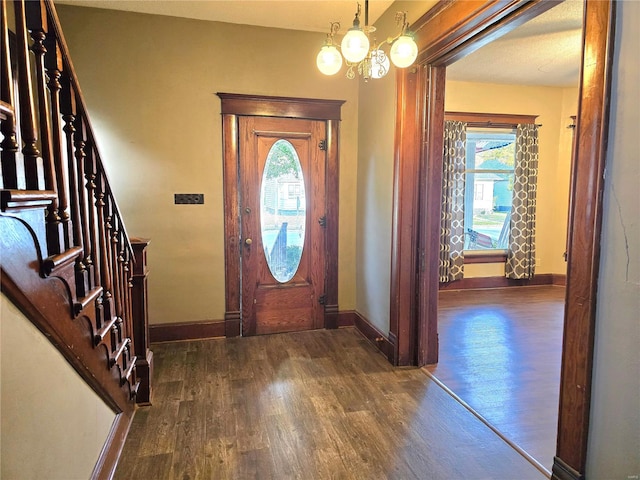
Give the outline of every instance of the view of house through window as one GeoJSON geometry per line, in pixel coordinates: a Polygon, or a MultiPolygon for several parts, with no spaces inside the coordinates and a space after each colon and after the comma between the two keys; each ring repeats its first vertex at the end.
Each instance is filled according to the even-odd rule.
{"type": "Polygon", "coordinates": [[[284,283],[290,281],[297,271],[302,255],[305,235],[306,215],[306,199],[303,174],[299,158],[294,146],[286,139],[279,139],[274,143],[267,156],[261,182],[260,207],[261,234],[265,257],[271,273],[278,282],[284,283]]]}
{"type": "Polygon", "coordinates": [[[508,245],[514,175],[515,151],[515,131],[503,129],[480,129],[468,128],[466,135],[465,197],[464,202],[465,250],[506,249],[508,245]]]}

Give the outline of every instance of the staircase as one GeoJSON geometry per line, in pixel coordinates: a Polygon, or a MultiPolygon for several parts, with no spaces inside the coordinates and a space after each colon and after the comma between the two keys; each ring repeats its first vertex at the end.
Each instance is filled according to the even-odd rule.
{"type": "MultiPolygon", "coordinates": [[[[149,241],[129,237],[97,148],[87,111],[53,3],[49,0],[0,0],[1,4],[0,99],[1,154],[0,197],[0,259],[2,292],[46,335],[93,390],[120,416],[120,430],[114,434],[124,440],[137,403],[150,403],[153,357],[148,344],[148,326],[146,304],[146,249],[149,241]]],[[[116,463],[119,451],[115,451],[102,467],[108,473],[116,463]]]]}

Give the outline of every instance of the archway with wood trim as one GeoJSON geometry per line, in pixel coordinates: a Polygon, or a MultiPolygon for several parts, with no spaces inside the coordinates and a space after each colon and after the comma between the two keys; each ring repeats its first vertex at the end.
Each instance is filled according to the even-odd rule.
{"type": "MultiPolygon", "coordinates": [[[[436,363],[438,359],[437,323],[439,230],[446,66],[549,9],[559,2],[535,0],[527,2],[514,0],[506,2],[441,2],[412,26],[421,52],[415,70],[398,72],[396,86],[397,94],[394,179],[395,196],[392,245],[390,334],[396,337],[394,360],[399,365],[436,363]]],[[[597,281],[599,264],[603,177],[608,121],[609,85],[614,25],[614,3],[610,1],[586,0],[583,30],[583,41],[574,168],[572,172],[570,224],[568,238],[568,264],[557,450],[553,468],[553,479],[584,479],[589,417],[597,281]]]]}

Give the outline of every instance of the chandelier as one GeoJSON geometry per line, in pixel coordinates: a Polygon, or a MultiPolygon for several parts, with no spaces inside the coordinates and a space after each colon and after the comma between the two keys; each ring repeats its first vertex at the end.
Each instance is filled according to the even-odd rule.
{"type": "Polygon", "coordinates": [[[320,72],[326,75],[334,75],[342,68],[343,58],[347,66],[346,78],[354,79],[359,73],[366,82],[371,78],[376,79],[384,77],[388,73],[390,66],[390,60],[397,68],[405,68],[413,64],[418,54],[418,47],[411,34],[407,32],[408,23],[406,19],[406,12],[397,12],[395,19],[400,31],[397,35],[390,37],[376,45],[376,40],[374,34],[377,28],[368,25],[368,0],[365,0],[365,27],[360,27],[361,6],[358,2],[353,25],[347,32],[343,38],[339,48],[334,42],[334,38],[340,28],[340,22],[330,22],[330,29],[325,42],[317,56],[316,63],[320,72]],[[388,54],[381,48],[386,44],[391,46],[388,54]]]}

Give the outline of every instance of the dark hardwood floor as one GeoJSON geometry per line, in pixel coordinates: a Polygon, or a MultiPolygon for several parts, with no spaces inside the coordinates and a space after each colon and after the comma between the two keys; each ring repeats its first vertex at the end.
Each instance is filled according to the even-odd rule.
{"type": "Polygon", "coordinates": [[[550,472],[556,449],[557,426],[565,287],[551,286],[515,287],[500,289],[441,291],[439,297],[439,330],[440,360],[438,366],[426,367],[432,374],[512,442],[520,447],[550,472]]]}
{"type": "Polygon", "coordinates": [[[176,479],[427,479],[431,480],[482,479],[545,479],[544,475],[434,382],[422,369],[393,367],[353,328],[253,337],[221,339],[154,345],[156,364],[153,406],[140,408],[135,417],[115,478],[176,479]]]}

